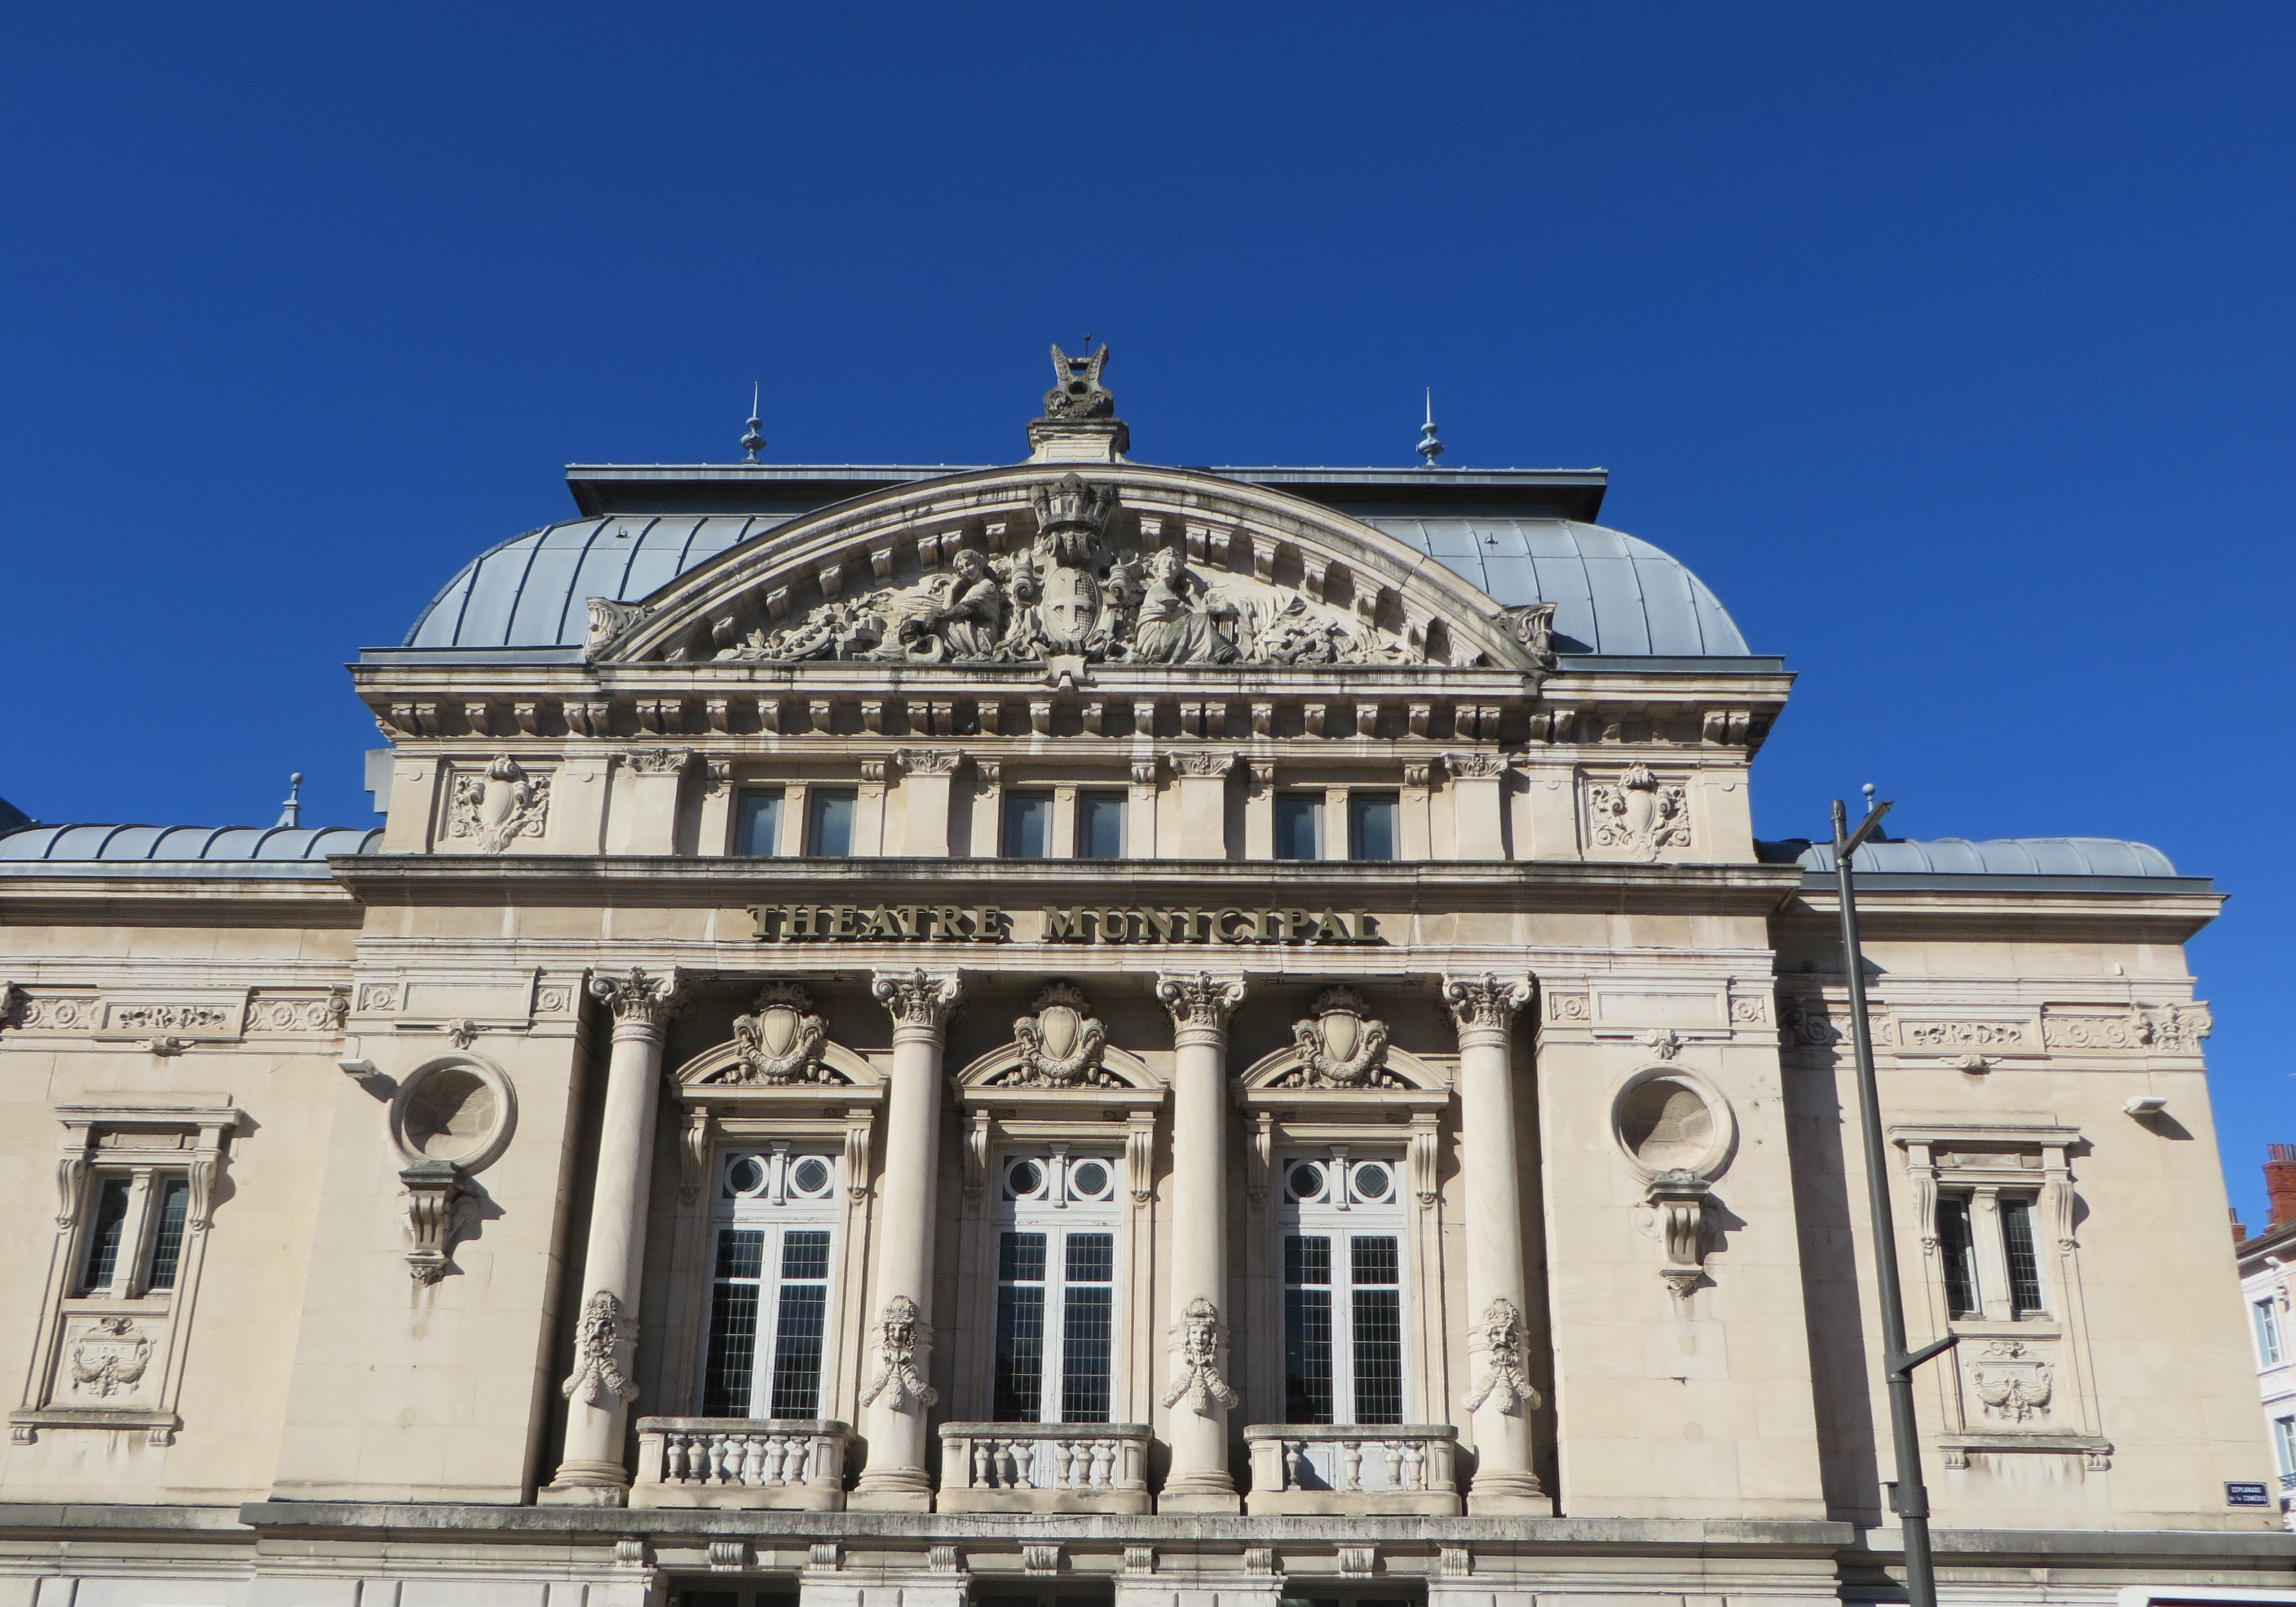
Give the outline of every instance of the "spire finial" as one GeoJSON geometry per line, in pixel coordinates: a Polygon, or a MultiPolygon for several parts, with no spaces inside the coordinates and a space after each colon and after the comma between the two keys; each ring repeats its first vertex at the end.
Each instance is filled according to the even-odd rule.
{"type": "Polygon", "coordinates": [[[761,432],[762,422],[758,411],[761,385],[754,381],[751,414],[746,422],[746,430],[739,443],[746,454],[746,461],[752,463],[759,462],[759,453],[767,443],[761,432]]]}
{"type": "Polygon", "coordinates": [[[289,798],[283,801],[281,815],[274,829],[297,827],[299,823],[299,788],[304,779],[303,774],[299,772],[291,774],[291,789],[289,798]]]}
{"type": "Polygon", "coordinates": [[[1423,460],[1423,467],[1432,469],[1437,466],[1437,460],[1445,452],[1445,447],[1438,438],[1438,427],[1432,416],[1431,399],[1431,386],[1426,391],[1424,421],[1421,440],[1415,448],[1423,460]]]}

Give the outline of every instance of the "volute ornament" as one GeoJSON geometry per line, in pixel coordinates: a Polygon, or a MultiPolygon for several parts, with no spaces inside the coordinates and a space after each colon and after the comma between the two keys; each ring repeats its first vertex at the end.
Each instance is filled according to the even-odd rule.
{"type": "Polygon", "coordinates": [[[801,986],[777,982],[762,988],[750,1013],[736,1016],[732,1023],[742,1084],[773,1086],[830,1080],[821,1062],[827,1044],[823,1018],[811,1011],[809,996],[801,986]]]}
{"type": "Polygon", "coordinates": [[[1015,1021],[1014,1031],[1022,1069],[1009,1080],[1029,1086],[1065,1088],[1111,1085],[1117,1080],[1102,1068],[1106,1039],[1105,1025],[1090,1014],[1086,997],[1070,983],[1060,982],[1048,987],[1031,1005],[1035,1013],[1015,1021]]]}
{"type": "Polygon", "coordinates": [[[1293,1036],[1302,1068],[1295,1075],[1305,1086],[1349,1088],[1402,1086],[1402,1079],[1386,1069],[1385,1059],[1390,1034],[1385,1022],[1369,1017],[1363,999],[1351,989],[1341,988],[1329,989],[1316,999],[1310,1018],[1294,1023],[1293,1036]]]}

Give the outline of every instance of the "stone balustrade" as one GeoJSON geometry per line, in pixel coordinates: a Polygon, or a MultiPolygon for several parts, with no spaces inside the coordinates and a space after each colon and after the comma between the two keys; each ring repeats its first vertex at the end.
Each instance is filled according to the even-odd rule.
{"type": "Polygon", "coordinates": [[[629,1504],[635,1507],[775,1508],[820,1511],[841,1510],[845,1505],[844,1458],[849,1427],[840,1421],[647,1417],[638,1420],[639,1463],[629,1504]]]}
{"type": "Polygon", "coordinates": [[[1455,1515],[1462,1510],[1455,1474],[1456,1429],[1447,1424],[1398,1424],[1394,1425],[1252,1425],[1244,1433],[1251,1467],[1251,1488],[1246,1508],[1252,1514],[1386,1514],[1455,1515]]]}
{"type": "Polygon", "coordinates": [[[1149,1431],[1144,1424],[1085,1423],[955,1423],[941,1426],[941,1478],[937,1506],[941,1512],[1084,1512],[1144,1513],[1152,1509],[1144,1469],[1149,1431]]]}

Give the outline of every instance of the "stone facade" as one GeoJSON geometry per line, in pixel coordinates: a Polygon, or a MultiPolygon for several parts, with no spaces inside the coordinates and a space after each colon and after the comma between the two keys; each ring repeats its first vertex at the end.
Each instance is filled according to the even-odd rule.
{"type": "MultiPolygon", "coordinates": [[[[389,737],[373,850],[305,862],[7,857],[0,837],[1,1275],[24,1386],[0,1472],[0,1603],[708,1603],[797,1594],[808,1607],[950,1607],[964,1597],[1154,1603],[1833,1601],[1885,1589],[1888,1455],[1830,880],[1751,835],[1750,766],[1789,688],[1775,660],[1576,652],[1551,602],[1495,598],[1361,515],[1364,505],[1591,507],[1593,478],[1374,473],[1305,481],[1136,466],[1097,399],[1032,422],[1030,463],[849,490],[629,595],[567,600],[580,646],[365,654],[353,682],[389,737]]],[[[1962,1336],[1920,1386],[1946,1592],[1956,1601],[2199,1599],[2296,1587],[2296,1544],[2226,1487],[2271,1479],[2211,1139],[2198,1005],[2180,948],[2219,900],[2180,876],[1878,873],[1864,900],[1913,1340],[1962,1336]]],[[[627,521],[786,506],[830,473],[742,467],[577,473],[581,496],[627,521]]]]}

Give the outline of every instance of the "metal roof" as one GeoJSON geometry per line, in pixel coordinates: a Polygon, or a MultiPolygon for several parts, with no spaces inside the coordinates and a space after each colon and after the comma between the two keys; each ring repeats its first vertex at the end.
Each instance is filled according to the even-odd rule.
{"type": "MultiPolygon", "coordinates": [[[[2175,878],[2179,874],[2165,854],[2147,844],[2120,840],[2090,838],[2048,838],[1972,840],[1949,838],[1929,840],[1875,840],[1858,849],[1854,864],[1861,873],[1893,874],[2093,876],[2124,878],[2175,878]]],[[[1835,862],[1831,843],[1791,840],[1757,844],[1758,857],[1768,864],[1799,864],[1807,871],[1833,874],[1835,862]]]]}
{"type": "MultiPolygon", "coordinates": [[[[1560,517],[1551,504],[1482,510],[1444,500],[1416,506],[1388,501],[1340,501],[1333,471],[1316,471],[1319,498],[1439,562],[1503,605],[1554,602],[1560,652],[1611,656],[1745,657],[1748,645],[1718,598],[1685,566],[1655,546],[1622,532],[1560,517]]],[[[454,578],[417,619],[402,644],[405,650],[578,649],[586,635],[587,597],[636,601],[707,559],[800,516],[809,505],[786,503],[769,511],[718,514],[627,512],[552,524],[512,538],[484,553],[454,578]]],[[[1238,480],[1275,475],[1275,471],[1225,471],[1238,480]]],[[[1437,492],[1431,478],[1415,482],[1437,492]]]]}
{"type": "Polygon", "coordinates": [[[376,852],[382,835],[381,828],[224,827],[81,824],[30,826],[0,833],[0,863],[87,863],[91,862],[231,863],[323,862],[328,856],[376,852]]]}

